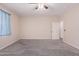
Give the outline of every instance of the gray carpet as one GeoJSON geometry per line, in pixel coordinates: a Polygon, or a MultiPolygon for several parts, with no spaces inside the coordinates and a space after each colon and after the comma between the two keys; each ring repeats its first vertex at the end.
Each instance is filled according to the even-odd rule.
{"type": "Polygon", "coordinates": [[[19,40],[19,41],[2,50],[0,51],[0,55],[3,56],[79,56],[79,50],[70,46],[67,44],[59,40],[19,40]]]}

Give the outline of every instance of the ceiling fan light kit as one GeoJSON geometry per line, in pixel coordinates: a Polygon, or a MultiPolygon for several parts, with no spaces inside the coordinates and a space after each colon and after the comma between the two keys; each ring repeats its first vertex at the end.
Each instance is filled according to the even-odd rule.
{"type": "MultiPolygon", "coordinates": [[[[36,4],[35,10],[36,8],[36,10],[41,9],[48,9],[48,6],[43,3],[34,3],[33,4],[36,4]]],[[[29,3],[31,4],[33,3],[29,3]]]]}
{"type": "Polygon", "coordinates": [[[35,7],[36,11],[38,9],[48,9],[48,6],[44,4],[41,3],[39,4],[35,7]]]}
{"type": "Polygon", "coordinates": [[[35,4],[36,5],[35,9],[37,10],[40,9],[38,10],[42,9],[40,10],[44,9],[48,9],[48,6],[44,3],[30,3],[28,4],[33,4],[34,5],[35,4]]]}

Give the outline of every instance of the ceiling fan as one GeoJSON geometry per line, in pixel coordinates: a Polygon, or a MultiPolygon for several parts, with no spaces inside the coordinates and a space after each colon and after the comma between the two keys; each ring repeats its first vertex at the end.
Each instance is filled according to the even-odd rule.
{"type": "Polygon", "coordinates": [[[28,3],[31,4],[35,4],[37,6],[35,8],[36,10],[41,9],[48,9],[48,6],[46,4],[42,3],[28,3]]]}

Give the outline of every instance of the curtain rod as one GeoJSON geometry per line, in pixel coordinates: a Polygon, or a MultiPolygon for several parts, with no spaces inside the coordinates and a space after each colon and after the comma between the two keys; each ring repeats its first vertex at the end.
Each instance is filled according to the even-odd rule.
{"type": "Polygon", "coordinates": [[[10,13],[3,9],[0,9],[2,11],[10,15],[12,15],[10,13]]]}

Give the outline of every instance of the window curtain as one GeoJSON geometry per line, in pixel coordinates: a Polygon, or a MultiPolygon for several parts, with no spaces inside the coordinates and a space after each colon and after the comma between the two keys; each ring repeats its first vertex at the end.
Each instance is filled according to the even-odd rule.
{"type": "Polygon", "coordinates": [[[0,10],[0,36],[6,36],[11,34],[10,27],[10,15],[4,11],[0,10]]]}

